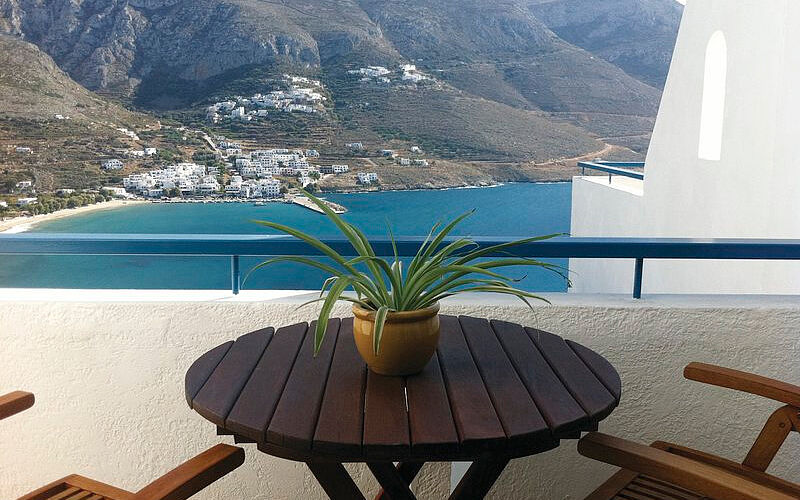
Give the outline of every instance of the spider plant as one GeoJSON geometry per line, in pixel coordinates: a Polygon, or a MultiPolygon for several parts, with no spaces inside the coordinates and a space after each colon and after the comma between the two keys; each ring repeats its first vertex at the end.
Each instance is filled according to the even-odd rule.
{"type": "Polygon", "coordinates": [[[279,262],[294,262],[322,270],[330,275],[323,284],[319,298],[301,305],[323,302],[316,325],[314,340],[314,355],[320,351],[330,314],[337,300],[348,301],[368,310],[375,311],[375,320],[373,350],[378,355],[385,320],[389,313],[425,309],[447,297],[469,292],[490,292],[515,296],[532,308],[528,299],[547,300],[531,293],[514,287],[513,283],[520,281],[501,274],[492,270],[510,266],[535,266],[550,270],[564,276],[559,266],[532,259],[509,256],[495,259],[482,259],[490,254],[500,253],[513,246],[554,237],[558,234],[528,238],[483,248],[467,237],[446,238],[460,223],[475,211],[470,211],[459,216],[447,224],[435,223],[406,269],[398,254],[395,238],[389,226],[388,230],[394,254],[390,262],[377,256],[366,235],[333,211],[321,200],[307,192],[301,192],[322,210],[352,245],[355,257],[348,259],[320,240],[299,230],[276,222],[254,221],[258,224],[295,237],[307,243],[333,261],[328,263],[301,256],[281,256],[268,259],[251,269],[248,275],[257,270],[279,262]],[[345,294],[349,289],[356,294],[345,294]]]}

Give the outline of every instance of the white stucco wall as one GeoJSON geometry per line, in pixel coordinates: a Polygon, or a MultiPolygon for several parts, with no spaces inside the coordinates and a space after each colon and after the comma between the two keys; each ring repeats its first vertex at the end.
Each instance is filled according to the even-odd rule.
{"type": "MultiPolygon", "coordinates": [[[[197,356],[219,343],[265,325],[279,326],[313,318],[312,310],[295,310],[302,296],[281,299],[279,293],[245,293],[233,299],[224,292],[173,292],[75,291],[63,292],[0,290],[0,392],[21,389],[35,392],[38,401],[32,409],[0,423],[0,498],[14,498],[36,486],[74,471],[133,490],[204,448],[228,438],[214,436],[213,426],[188,408],[183,395],[183,373],[197,356]]],[[[510,302],[485,296],[445,303],[443,311],[511,320],[546,329],[589,346],[606,356],[621,372],[624,393],[621,406],[600,426],[605,431],[647,443],[660,437],[741,460],[768,415],[779,404],[682,380],[682,366],[693,360],[723,364],[800,383],[800,298],[672,296],[648,297],[638,302],[623,296],[552,295],[553,306],[538,306],[531,312],[510,302]]],[[[564,441],[558,450],[512,462],[490,497],[498,499],[579,499],[607,477],[613,469],[578,456],[574,441],[564,441]]],[[[305,465],[268,457],[246,444],[246,464],[196,498],[215,500],[325,498],[305,465]]],[[[445,498],[450,485],[448,465],[426,466],[417,487],[421,498],[445,498]]],[[[772,470],[799,482],[800,443],[794,436],[772,470]]],[[[359,485],[374,494],[375,482],[363,468],[353,467],[359,485]]]]}
{"type": "MultiPolygon", "coordinates": [[[[639,221],[630,218],[628,193],[611,187],[603,198],[594,191],[599,186],[575,181],[572,202],[582,208],[573,208],[573,235],[711,238],[800,238],[800,181],[796,180],[800,159],[797,153],[798,117],[800,110],[800,93],[796,92],[800,71],[800,31],[794,28],[800,20],[800,3],[793,0],[699,0],[687,3],[646,162],[639,221]],[[727,71],[720,160],[702,160],[698,155],[707,45],[718,32],[723,34],[727,48],[727,71]]],[[[757,293],[800,294],[800,262],[735,262],[645,263],[644,293],[757,293]]],[[[576,291],[612,292],[621,291],[606,262],[597,261],[579,267],[582,271],[575,279],[576,291]]]]}

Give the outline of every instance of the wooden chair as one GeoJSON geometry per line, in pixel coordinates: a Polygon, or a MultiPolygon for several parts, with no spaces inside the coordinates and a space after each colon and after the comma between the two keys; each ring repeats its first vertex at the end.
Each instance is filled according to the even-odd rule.
{"type": "MultiPolygon", "coordinates": [[[[189,498],[215,481],[240,466],[244,461],[244,451],[240,448],[223,444],[219,444],[196,456],[135,493],[128,491],[77,475],[71,475],[42,487],[17,500],[181,500],[189,498]]],[[[34,403],[34,394],[18,391],[0,397],[0,420],[13,415],[31,407],[34,403]]]]}
{"type": "Polygon", "coordinates": [[[791,431],[800,432],[800,387],[757,375],[701,363],[691,363],[684,369],[684,376],[688,379],[737,390],[771,399],[786,404],[770,416],[753,446],[741,464],[714,455],[657,440],[650,447],[600,433],[590,433],[579,441],[578,450],[582,455],[623,468],[591,494],[585,500],[607,500],[611,499],[684,500],[704,499],[725,500],[779,500],[800,499],[800,485],[783,480],[765,472],[791,431]]]}

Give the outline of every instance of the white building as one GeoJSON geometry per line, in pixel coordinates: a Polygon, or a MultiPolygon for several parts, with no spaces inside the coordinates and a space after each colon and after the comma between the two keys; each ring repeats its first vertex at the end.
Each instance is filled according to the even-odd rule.
{"type": "Polygon", "coordinates": [[[34,186],[32,181],[21,181],[16,183],[15,187],[19,190],[25,190],[30,189],[34,186]]]}
{"type": "Polygon", "coordinates": [[[100,191],[105,191],[116,197],[128,197],[130,196],[126,189],[121,187],[105,186],[107,187],[102,187],[100,191]]]}
{"type": "Polygon", "coordinates": [[[349,166],[344,164],[334,164],[336,165],[324,166],[320,166],[319,171],[324,174],[340,174],[345,173],[349,171],[349,166]]]}
{"type": "Polygon", "coordinates": [[[124,166],[122,161],[118,159],[111,159],[107,160],[103,160],[100,167],[104,170],[121,170],[124,166]]]}
{"type": "Polygon", "coordinates": [[[157,149],[155,148],[149,147],[151,148],[145,148],[144,151],[145,155],[150,156],[157,154],[157,149]]]}
{"type": "Polygon", "coordinates": [[[368,173],[361,172],[357,173],[358,182],[361,184],[370,184],[378,181],[377,173],[371,172],[368,173]]]}
{"type": "Polygon", "coordinates": [[[75,189],[67,188],[61,188],[55,191],[56,195],[66,196],[67,195],[73,194],[75,191],[75,189]]]}
{"type": "Polygon", "coordinates": [[[17,200],[17,204],[19,207],[23,207],[32,205],[36,203],[38,199],[35,197],[28,197],[24,198],[20,198],[17,200]]]}
{"type": "Polygon", "coordinates": [[[18,147],[20,146],[14,148],[16,153],[28,154],[32,154],[32,149],[29,147],[18,147]]]}
{"type": "MultiPolygon", "coordinates": [[[[644,181],[615,176],[609,185],[608,176],[576,177],[573,182],[572,229],[573,236],[634,237],[740,238],[800,239],[800,184],[797,180],[797,117],[800,113],[800,92],[796,89],[800,76],[800,3],[795,0],[696,0],[687,3],[646,162],[644,181]]],[[[800,262],[767,261],[644,261],[643,293],[757,293],[800,294],[800,262]]],[[[633,262],[573,259],[569,264],[575,292],[630,292],[633,279],[633,262]]]]}
{"type": "Polygon", "coordinates": [[[411,164],[411,160],[407,158],[400,158],[396,161],[402,166],[410,166],[411,164]]]}
{"type": "Polygon", "coordinates": [[[353,150],[363,150],[364,148],[363,143],[359,142],[353,142],[349,143],[346,143],[345,146],[353,150]]]}
{"type": "Polygon", "coordinates": [[[5,201],[0,200],[0,208],[6,208],[8,207],[8,203],[5,201]]]}

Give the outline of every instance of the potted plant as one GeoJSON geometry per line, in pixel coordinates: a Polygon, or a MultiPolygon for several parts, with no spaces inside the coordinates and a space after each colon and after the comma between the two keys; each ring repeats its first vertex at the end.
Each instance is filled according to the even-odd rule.
{"type": "Polygon", "coordinates": [[[550,238],[555,235],[528,238],[480,249],[475,242],[465,237],[446,239],[455,227],[473,212],[465,213],[445,225],[435,224],[405,270],[398,253],[396,243],[390,227],[388,232],[395,253],[391,262],[376,256],[372,246],[363,232],[332,211],[323,201],[308,193],[302,192],[321,209],[353,246],[357,258],[346,258],[318,239],[299,230],[275,222],[254,221],[259,224],[301,239],[332,260],[331,264],[300,256],[284,256],[271,258],[254,267],[250,272],[278,262],[295,262],[325,271],[331,275],[324,283],[319,298],[304,304],[323,302],[314,333],[314,354],[318,353],[323,341],[330,313],[336,302],[341,300],[351,302],[354,315],[353,331],[358,351],[371,370],[379,374],[398,376],[415,374],[422,370],[435,352],[439,336],[439,300],[466,292],[491,292],[516,296],[532,308],[528,299],[546,300],[529,292],[514,288],[512,284],[518,280],[496,273],[493,269],[510,266],[536,266],[558,272],[558,266],[527,258],[512,257],[485,259],[487,255],[524,243],[550,238]],[[354,294],[345,294],[350,289],[354,294]]]}

